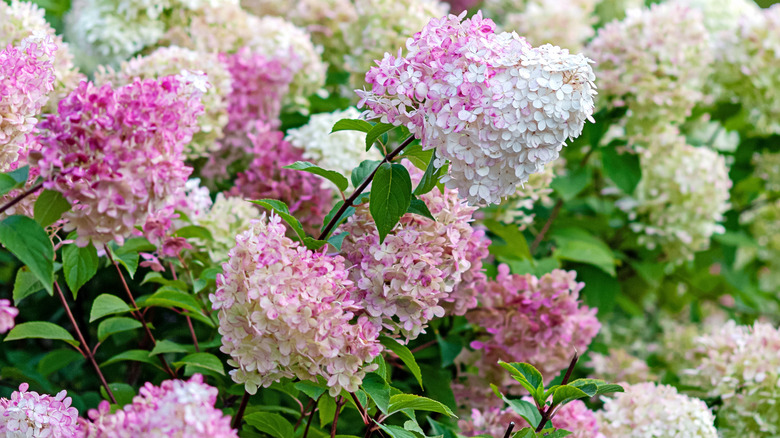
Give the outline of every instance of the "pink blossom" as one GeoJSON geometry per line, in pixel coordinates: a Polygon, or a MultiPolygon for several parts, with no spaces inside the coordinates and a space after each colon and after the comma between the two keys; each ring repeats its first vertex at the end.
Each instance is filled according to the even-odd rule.
{"type": "Polygon", "coordinates": [[[72,210],[63,215],[69,222],[65,227],[65,231],[78,230],[77,245],[84,246],[91,240],[98,244],[114,240],[121,244],[137,225],[143,224],[150,213],[165,205],[167,198],[183,187],[192,169],[183,164],[183,148],[191,139],[198,126],[197,117],[203,111],[192,75],[163,77],[158,80],[139,80],[114,90],[108,85],[99,88],[85,81],[59,105],[59,113],[42,121],[41,126],[45,131],[41,138],[43,149],[38,163],[47,188],[60,191],[72,205],[72,210]]]}
{"type": "Polygon", "coordinates": [[[0,333],[5,333],[12,329],[15,325],[14,318],[18,315],[19,311],[18,309],[12,306],[10,300],[4,299],[0,299],[0,333]]]}
{"type": "Polygon", "coordinates": [[[70,405],[72,400],[63,389],[55,396],[28,391],[29,386],[26,382],[19,385],[19,391],[13,392],[10,399],[0,399],[0,434],[5,437],[12,438],[53,437],[74,438],[83,436],[78,420],[78,410],[70,405]]]}
{"type": "Polygon", "coordinates": [[[363,316],[357,316],[362,310],[356,302],[343,257],[308,250],[285,236],[286,229],[278,216],[272,214],[267,220],[264,215],[236,237],[236,246],[229,252],[229,260],[222,265],[224,273],[217,275],[217,292],[209,297],[214,309],[219,311],[219,332],[222,336],[222,351],[231,357],[228,363],[237,368],[229,372],[235,382],[244,384],[247,391],[254,394],[259,386],[266,387],[285,378],[296,378],[315,381],[319,375],[326,380],[333,397],[344,389],[350,392],[356,391],[366,373],[375,369],[376,365],[365,365],[381,352],[381,345],[377,342],[378,330],[363,316]]]}
{"type": "MultiPolygon", "coordinates": [[[[483,434],[495,437],[503,436],[511,421],[516,424],[515,431],[530,426],[522,417],[509,408],[505,409],[494,407],[482,412],[476,409],[472,410],[471,418],[460,420],[459,425],[463,434],[470,437],[483,434]]],[[[605,438],[600,432],[596,415],[580,400],[576,400],[561,408],[553,418],[552,424],[555,428],[562,429],[572,432],[571,438],[605,438]]]]}
{"type": "Polygon", "coordinates": [[[203,378],[200,374],[194,374],[189,381],[177,380],[166,380],[158,387],[147,382],[140,390],[138,396],[134,397],[133,402],[112,414],[109,403],[104,401],[95,409],[89,411],[89,416],[92,421],[91,429],[87,436],[91,438],[135,438],[139,437],[152,438],[177,437],[186,438],[204,437],[225,438],[238,438],[237,432],[230,427],[230,417],[223,415],[222,411],[215,408],[218,392],[216,388],[204,383],[203,378]]]}

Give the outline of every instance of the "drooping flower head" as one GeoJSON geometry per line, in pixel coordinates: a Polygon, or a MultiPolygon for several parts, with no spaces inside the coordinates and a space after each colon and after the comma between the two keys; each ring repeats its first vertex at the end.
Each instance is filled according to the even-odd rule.
{"type": "MultiPolygon", "coordinates": [[[[350,272],[366,311],[377,323],[408,340],[416,338],[433,318],[444,316],[447,310],[459,316],[477,305],[477,284],[485,279],[482,269],[482,259],[488,255],[487,247],[489,242],[484,236],[484,231],[471,227],[472,215],[476,209],[464,204],[455,190],[445,189],[444,194],[435,189],[419,197],[427,205],[435,220],[411,214],[402,217],[397,227],[381,243],[375,224],[366,205],[357,206],[357,211],[341,229],[349,233],[344,240],[341,254],[355,266],[350,272]]],[[[422,172],[409,166],[414,179],[420,179],[422,172]]]]}
{"type": "Polygon", "coordinates": [[[217,292],[210,296],[214,309],[219,311],[219,331],[222,336],[222,351],[231,357],[228,363],[237,368],[229,372],[235,382],[244,384],[247,391],[253,394],[259,386],[266,387],[285,378],[296,378],[315,381],[318,376],[326,378],[332,397],[344,390],[356,392],[366,372],[372,371],[376,365],[366,365],[382,351],[377,339],[379,330],[364,316],[356,317],[356,313],[362,310],[356,302],[352,285],[342,257],[308,250],[285,236],[286,228],[274,213],[267,219],[264,215],[236,238],[236,246],[229,252],[229,260],[223,266],[223,273],[217,276],[217,292]]]}
{"type": "Polygon", "coordinates": [[[224,415],[221,410],[214,408],[219,390],[203,382],[201,374],[195,374],[188,381],[178,380],[164,380],[159,387],[147,382],[139,391],[139,395],[133,398],[133,402],[112,413],[108,401],[102,401],[98,408],[89,411],[89,416],[92,422],[88,438],[132,438],[143,437],[154,438],[177,437],[195,437],[238,438],[238,433],[230,427],[230,417],[224,415]]]}
{"type": "Polygon", "coordinates": [[[625,392],[604,398],[604,410],[597,412],[600,430],[608,438],[626,437],[647,438],[716,438],[718,434],[714,426],[714,416],[705,403],[698,399],[679,394],[675,388],[667,385],[657,385],[650,382],[624,386],[625,392]]]}
{"type": "Polygon", "coordinates": [[[0,299],[0,333],[5,333],[12,329],[15,325],[15,317],[18,315],[19,311],[18,309],[12,306],[10,300],[4,299],[0,299]]]}
{"type": "Polygon", "coordinates": [[[546,376],[553,376],[567,366],[575,349],[581,353],[585,351],[601,326],[596,317],[596,309],[581,305],[578,294],[585,284],[576,282],[576,271],[556,270],[539,278],[530,274],[522,275],[510,274],[508,265],[501,264],[495,281],[487,281],[480,285],[479,294],[480,306],[466,315],[471,323],[485,329],[487,335],[479,337],[470,345],[475,349],[483,351],[486,356],[496,357],[507,362],[525,362],[533,364],[546,376]]]}
{"type": "Polygon", "coordinates": [[[251,143],[251,154],[252,160],[247,170],[238,174],[234,187],[230,190],[229,195],[242,197],[249,200],[272,199],[281,200],[287,204],[291,213],[299,219],[307,231],[313,233],[319,230],[323,219],[332,206],[334,195],[330,184],[315,175],[281,167],[303,160],[303,151],[293,146],[283,139],[284,133],[272,129],[266,124],[258,122],[248,136],[251,143]]]}
{"type": "Polygon", "coordinates": [[[337,171],[349,177],[353,168],[357,167],[363,160],[369,159],[378,160],[382,158],[377,149],[373,148],[367,152],[365,148],[366,133],[356,131],[341,131],[330,133],[336,122],[342,119],[358,119],[361,113],[356,109],[351,107],[345,110],[312,115],[308,123],[302,127],[288,130],[285,140],[304,151],[303,156],[305,160],[313,162],[326,169],[337,171]]]}
{"type": "Polygon", "coordinates": [[[166,76],[158,80],[139,80],[114,90],[108,84],[99,88],[85,81],[59,105],[59,113],[46,119],[41,125],[44,132],[41,138],[43,148],[38,163],[47,188],[60,191],[72,205],[72,210],[64,214],[66,231],[78,230],[78,245],[85,245],[91,240],[101,244],[114,240],[121,244],[137,225],[143,224],[149,214],[166,204],[167,198],[183,187],[192,169],[183,164],[183,149],[197,129],[197,117],[204,111],[200,101],[200,92],[192,82],[202,80],[199,76],[166,76]]]}
{"type": "Polygon", "coordinates": [[[223,129],[228,122],[228,97],[232,91],[232,82],[231,75],[217,54],[199,52],[174,46],[161,48],[145,56],[139,56],[121,64],[118,70],[100,67],[94,80],[98,84],[110,83],[114,87],[130,84],[136,79],[156,79],[164,76],[180,74],[183,70],[204,72],[206,76],[207,86],[202,98],[204,113],[198,117],[199,130],[185,148],[185,158],[190,159],[206,156],[218,149],[220,145],[215,141],[223,136],[223,129]]]}
{"type": "Polygon", "coordinates": [[[606,24],[586,49],[586,53],[594,59],[601,96],[608,107],[626,107],[629,111],[628,118],[633,122],[631,127],[640,130],[644,127],[660,123],[679,123],[689,116],[694,106],[705,98],[703,89],[712,70],[713,55],[708,32],[704,25],[701,11],[675,2],[668,2],[641,9],[630,9],[625,19],[606,24]]]}
{"type": "MultiPolygon", "coordinates": [[[[26,134],[32,132],[44,105],[48,102],[49,94],[54,90],[55,76],[52,60],[57,47],[51,38],[45,35],[38,34],[22,40],[18,46],[9,45],[0,52],[0,111],[0,172],[10,171],[19,158],[19,153],[26,150],[26,134]]],[[[0,7],[6,7],[4,3],[0,7]]]]}
{"type": "Polygon", "coordinates": [[[557,158],[567,139],[577,137],[594,110],[594,75],[587,58],[550,45],[534,48],[515,33],[495,33],[495,23],[478,15],[462,21],[463,15],[433,20],[407,43],[408,53],[404,56],[387,55],[366,74],[366,81],[373,86],[371,91],[356,91],[361,98],[359,106],[367,105],[366,118],[380,118],[384,122],[405,126],[421,140],[424,149],[436,149],[438,164],[442,166],[445,158],[451,162],[447,173],[442,179],[448,188],[457,188],[460,195],[472,203],[500,203],[501,199],[514,193],[518,185],[528,180],[529,174],[541,172],[546,164],[557,158]]]}
{"type": "Polygon", "coordinates": [[[66,396],[66,391],[62,390],[55,396],[28,391],[29,385],[23,382],[19,387],[19,391],[13,392],[10,399],[0,399],[0,434],[5,437],[12,438],[41,438],[48,437],[79,438],[83,435],[78,420],[78,410],[71,406],[72,399],[66,396]]]}
{"type": "MultiPolygon", "coordinates": [[[[511,408],[503,409],[495,407],[487,409],[483,412],[473,408],[470,418],[458,421],[462,433],[469,437],[480,435],[485,435],[493,437],[500,437],[504,435],[510,422],[515,422],[516,430],[531,426],[511,408]]],[[[571,437],[576,438],[606,438],[599,431],[596,415],[579,399],[564,406],[557,412],[552,421],[554,427],[572,432],[571,437]]]]}

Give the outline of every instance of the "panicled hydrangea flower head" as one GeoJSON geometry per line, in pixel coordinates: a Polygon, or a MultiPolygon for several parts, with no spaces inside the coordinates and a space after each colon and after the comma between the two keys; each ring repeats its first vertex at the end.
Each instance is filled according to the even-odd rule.
{"type": "Polygon", "coordinates": [[[121,244],[137,225],[143,224],[149,214],[164,206],[168,198],[184,186],[191,169],[183,164],[183,149],[197,129],[197,117],[204,111],[200,101],[200,91],[194,87],[191,76],[170,76],[155,80],[137,80],[131,84],[113,90],[108,84],[99,88],[85,81],[59,105],[59,114],[48,118],[41,124],[44,133],[41,139],[43,148],[37,163],[45,180],[45,188],[60,191],[72,205],[72,210],[64,214],[66,231],[78,230],[77,245],[84,246],[91,240],[99,244],[114,240],[121,244]]]}
{"type": "Polygon", "coordinates": [[[751,326],[737,325],[733,320],[696,339],[696,368],[687,372],[688,376],[684,383],[698,386],[707,392],[707,396],[719,396],[723,403],[717,410],[722,436],[730,438],[750,436],[777,436],[780,432],[780,330],[767,323],[758,322],[751,326]]]}
{"type": "Polygon", "coordinates": [[[321,58],[320,49],[313,44],[311,37],[306,31],[279,17],[269,16],[257,17],[243,10],[236,3],[211,7],[204,7],[196,13],[185,13],[180,16],[174,11],[166,38],[166,42],[194,49],[200,52],[236,53],[241,47],[248,47],[250,52],[262,55],[267,58],[275,58],[281,61],[285,69],[292,72],[289,93],[285,97],[284,103],[302,107],[307,107],[307,97],[315,93],[324,85],[327,67],[321,58]]]}
{"type": "Polygon", "coordinates": [[[119,70],[99,68],[95,80],[98,84],[109,83],[115,87],[132,83],[136,78],[145,79],[154,79],[165,76],[179,74],[183,71],[199,71],[206,74],[207,88],[202,97],[204,112],[198,119],[199,131],[193,136],[193,140],[186,145],[185,158],[190,159],[206,156],[220,148],[216,140],[222,137],[224,128],[228,121],[228,108],[227,101],[232,89],[231,75],[216,53],[200,53],[175,46],[160,48],[145,56],[140,56],[121,64],[119,70]]]}
{"type": "Polygon", "coordinates": [[[704,24],[707,29],[715,39],[722,37],[721,33],[733,33],[737,31],[740,18],[745,15],[756,15],[760,13],[761,9],[753,0],[672,0],[685,6],[701,10],[703,14],[704,24]]]}
{"type": "Polygon", "coordinates": [[[639,243],[650,249],[661,248],[667,261],[673,264],[679,264],[693,258],[694,253],[708,248],[712,234],[724,232],[724,228],[720,223],[729,207],[730,189],[732,185],[723,156],[710,149],[688,145],[676,129],[672,128],[651,134],[640,153],[640,162],[642,177],[631,198],[621,200],[618,205],[629,213],[630,227],[638,234],[639,243]]]}
{"type": "Polygon", "coordinates": [[[622,348],[610,348],[608,355],[592,352],[589,354],[590,362],[586,365],[594,370],[590,376],[610,382],[623,382],[631,384],[640,383],[656,379],[652,374],[646,362],[631,354],[626,350],[622,348]]]}
{"type": "Polygon", "coordinates": [[[595,78],[587,58],[550,45],[533,48],[515,33],[495,33],[495,24],[478,14],[461,22],[464,14],[434,20],[407,42],[408,54],[396,57],[388,54],[366,74],[366,81],[373,86],[371,91],[356,91],[361,98],[359,106],[367,105],[366,118],[380,118],[384,122],[405,126],[421,140],[424,149],[436,148],[438,164],[443,165],[445,158],[451,162],[447,173],[442,179],[448,188],[454,188],[473,205],[482,203],[495,204],[515,192],[518,185],[528,180],[530,175],[542,171],[545,165],[557,158],[566,140],[578,136],[594,110],[595,78]]]}
{"type": "Polygon", "coordinates": [[[214,408],[219,390],[203,382],[201,374],[195,374],[188,381],[178,380],[164,380],[159,387],[148,382],[139,390],[139,394],[133,398],[133,402],[112,413],[108,401],[102,401],[97,410],[90,410],[89,415],[92,421],[89,438],[136,438],[195,437],[238,438],[238,433],[230,427],[230,417],[224,415],[221,410],[214,408]]]}
{"type": "Polygon", "coordinates": [[[356,88],[364,86],[365,72],[375,65],[375,61],[383,58],[387,52],[393,53],[406,44],[408,38],[424,27],[431,19],[445,16],[448,12],[448,4],[438,0],[354,0],[357,19],[344,27],[344,46],[340,51],[343,55],[343,63],[346,70],[351,73],[350,83],[356,88]]]}
{"type": "MultiPolygon", "coordinates": [[[[394,333],[403,336],[402,341],[414,339],[424,330],[430,320],[444,316],[446,310],[459,316],[477,305],[477,284],[485,279],[482,269],[482,259],[488,255],[487,247],[489,242],[484,236],[484,231],[471,226],[472,216],[476,208],[465,205],[458,197],[456,191],[447,189],[442,193],[435,189],[419,197],[427,205],[436,221],[414,214],[404,215],[392,233],[381,243],[367,205],[357,206],[357,211],[341,229],[347,233],[342,246],[342,255],[355,266],[349,271],[365,308],[370,317],[394,333]]],[[[422,172],[409,167],[415,180],[422,176],[422,172]]]]}
{"type": "Polygon", "coordinates": [[[47,437],[80,438],[84,435],[78,422],[78,410],[71,406],[72,399],[67,396],[65,389],[54,396],[28,391],[29,385],[23,382],[19,387],[19,391],[13,392],[10,399],[0,399],[0,435],[9,438],[43,438],[47,437]]]}
{"type": "Polygon", "coordinates": [[[596,21],[594,11],[598,0],[533,0],[528,2],[523,10],[510,13],[504,18],[502,27],[509,31],[515,31],[522,35],[533,45],[554,44],[572,51],[580,51],[587,40],[595,34],[593,27],[596,21]]]}
{"type": "Polygon", "coordinates": [[[356,391],[366,373],[372,371],[376,365],[366,365],[382,351],[377,339],[379,330],[364,316],[356,317],[356,312],[363,312],[356,302],[352,285],[342,257],[308,250],[285,236],[286,228],[279,217],[273,214],[252,222],[251,227],[236,237],[236,246],[229,252],[229,260],[223,266],[223,273],[217,276],[217,292],[210,296],[214,309],[219,311],[219,331],[222,336],[222,351],[231,357],[228,363],[237,368],[229,372],[235,382],[244,384],[247,391],[253,395],[259,386],[266,387],[284,378],[316,381],[318,375],[326,379],[332,396],[339,394],[342,389],[352,392],[356,391]]]}
{"type": "MultiPolygon", "coordinates": [[[[0,172],[8,172],[18,160],[20,152],[26,152],[26,134],[33,131],[43,107],[47,102],[54,87],[55,77],[52,60],[57,47],[51,38],[40,33],[22,40],[18,46],[9,45],[0,52],[0,120],[0,172]]],[[[3,2],[0,6],[0,12],[5,5],[3,2]]]]}
{"type": "Polygon", "coordinates": [[[584,284],[576,282],[576,271],[556,270],[539,278],[530,274],[522,275],[510,274],[508,265],[500,264],[495,282],[491,280],[482,283],[479,288],[480,306],[466,315],[471,323],[485,329],[486,333],[470,345],[488,356],[494,356],[507,362],[525,362],[534,364],[543,375],[552,376],[567,366],[574,351],[584,352],[601,327],[596,317],[596,309],[581,305],[578,299],[584,284]]]}
{"type": "Polygon", "coordinates": [[[626,107],[629,111],[628,119],[632,121],[631,127],[638,130],[659,123],[679,123],[689,116],[693,107],[705,97],[702,91],[712,70],[713,55],[708,32],[704,25],[701,11],[675,2],[654,4],[647,8],[629,10],[626,19],[606,24],[588,46],[585,52],[595,60],[601,97],[608,107],[626,107]]]}
{"type": "Polygon", "coordinates": [[[244,231],[249,227],[251,220],[257,218],[259,214],[258,209],[248,202],[238,197],[226,197],[220,192],[211,207],[202,213],[191,217],[192,222],[209,230],[214,239],[202,243],[208,250],[212,261],[223,261],[227,259],[229,250],[235,246],[235,236],[244,231]]]}
{"type": "Polygon", "coordinates": [[[602,398],[604,402],[604,409],[597,413],[601,432],[608,438],[626,437],[639,438],[717,438],[718,434],[714,426],[714,416],[704,402],[698,399],[679,394],[675,388],[667,385],[657,385],[650,382],[624,386],[625,392],[602,398]]]}
{"type": "Polygon", "coordinates": [[[56,106],[58,102],[74,89],[84,76],[73,66],[73,56],[69,48],[68,44],[64,43],[61,36],[55,34],[55,31],[44,17],[46,11],[32,2],[13,0],[9,4],[5,2],[0,2],[0,49],[10,44],[17,45],[24,39],[36,34],[41,34],[49,36],[55,46],[51,60],[54,70],[54,89],[50,98],[44,109],[48,112],[56,112],[56,106]]]}
{"type": "Polygon", "coordinates": [[[13,306],[11,304],[10,300],[4,299],[0,299],[0,334],[5,333],[12,329],[15,325],[15,318],[18,314],[19,310],[13,306]]]}
{"type": "Polygon", "coordinates": [[[337,171],[349,177],[353,168],[357,167],[363,160],[369,159],[378,160],[382,158],[377,149],[373,148],[366,153],[365,148],[366,133],[356,131],[341,131],[330,133],[336,122],[342,119],[358,119],[361,113],[356,109],[351,107],[345,110],[312,115],[308,123],[302,127],[288,130],[285,140],[304,151],[303,156],[305,160],[313,162],[326,169],[337,171]]]}
{"type": "MultiPolygon", "coordinates": [[[[476,409],[472,410],[471,419],[460,420],[458,424],[463,434],[468,437],[480,435],[487,435],[493,437],[500,437],[504,435],[510,422],[514,422],[517,430],[530,426],[524,419],[510,408],[502,409],[493,407],[481,412],[476,409]]],[[[554,416],[552,422],[554,427],[572,432],[571,438],[606,438],[600,433],[595,413],[588,409],[584,402],[576,400],[561,408],[554,416]]]]}
{"type": "Polygon", "coordinates": [[[333,201],[333,193],[329,183],[315,175],[290,169],[285,169],[281,167],[303,160],[303,151],[293,146],[283,139],[284,133],[272,130],[267,124],[257,123],[254,130],[249,135],[252,145],[251,151],[253,158],[247,170],[238,174],[235,185],[228,194],[250,200],[271,199],[281,200],[286,203],[291,213],[299,219],[306,230],[313,233],[320,229],[323,218],[331,208],[333,201]]]}
{"type": "Polygon", "coordinates": [[[780,77],[777,73],[780,69],[780,6],[775,5],[756,14],[746,14],[741,17],[736,31],[724,34],[720,41],[718,61],[716,65],[714,81],[724,90],[724,98],[739,100],[748,113],[750,125],[761,135],[780,134],[780,77]]]}

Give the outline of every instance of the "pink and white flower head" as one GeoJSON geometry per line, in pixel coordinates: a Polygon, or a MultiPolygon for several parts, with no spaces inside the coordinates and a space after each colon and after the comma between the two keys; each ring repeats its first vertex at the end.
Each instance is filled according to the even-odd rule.
{"type": "Polygon", "coordinates": [[[189,381],[177,380],[166,380],[158,387],[147,382],[140,390],[138,396],[134,397],[133,402],[112,414],[108,401],[103,401],[96,410],[89,410],[89,417],[93,422],[90,426],[89,438],[135,438],[139,437],[154,438],[176,437],[187,438],[203,437],[226,438],[238,438],[237,432],[230,427],[230,418],[214,407],[218,393],[217,389],[203,382],[203,377],[199,374],[194,374],[189,381]]]}
{"type": "Polygon", "coordinates": [[[55,76],[53,57],[57,48],[52,39],[44,34],[36,34],[22,40],[18,46],[10,45],[0,52],[0,114],[0,172],[10,171],[12,166],[19,158],[19,152],[25,151],[25,135],[33,131],[43,107],[47,103],[50,93],[54,90],[55,76]]]}
{"type": "MultiPolygon", "coordinates": [[[[482,412],[476,409],[472,409],[471,418],[460,420],[459,425],[462,433],[469,437],[480,435],[486,435],[494,437],[499,437],[504,435],[510,422],[514,422],[517,430],[530,426],[524,419],[510,408],[504,409],[493,407],[482,412]]],[[[600,431],[595,413],[587,408],[584,402],[576,400],[561,408],[555,415],[552,421],[554,427],[572,432],[571,437],[576,438],[606,438],[600,431]]]]}
{"type": "Polygon", "coordinates": [[[15,317],[19,314],[19,310],[12,306],[10,300],[4,299],[0,299],[0,333],[5,333],[12,329],[15,325],[15,317]]]}
{"type": "Polygon", "coordinates": [[[266,387],[285,378],[316,381],[318,375],[326,379],[332,397],[344,390],[355,392],[366,373],[372,371],[377,365],[366,365],[382,351],[377,339],[379,330],[364,316],[356,316],[362,310],[356,302],[344,259],[340,256],[330,256],[322,252],[313,252],[286,237],[286,228],[275,214],[253,221],[249,229],[236,236],[236,246],[229,252],[229,261],[223,264],[223,273],[218,275],[216,293],[210,296],[214,309],[219,311],[219,332],[222,336],[222,351],[230,356],[228,363],[237,368],[229,372],[235,382],[244,384],[247,391],[253,395],[259,386],[266,387]]]}
{"type": "Polygon", "coordinates": [[[121,244],[137,225],[143,224],[148,215],[166,204],[168,198],[183,187],[192,169],[184,165],[183,149],[197,129],[197,118],[203,111],[198,86],[202,77],[190,73],[180,76],[169,76],[154,80],[137,80],[131,84],[114,89],[107,85],[99,88],[85,81],[59,105],[59,113],[43,121],[40,126],[45,131],[41,138],[43,146],[38,163],[47,188],[60,191],[72,205],[72,210],[64,214],[66,231],[76,230],[78,234],[77,245],[84,246],[91,240],[97,243],[106,243],[113,240],[121,244]]]}
{"type": "Polygon", "coordinates": [[[470,344],[487,356],[496,357],[507,362],[527,362],[533,364],[546,376],[554,376],[567,366],[575,350],[583,353],[602,326],[596,317],[597,309],[582,305],[578,299],[584,284],[576,282],[576,272],[557,269],[539,278],[529,274],[524,275],[510,274],[508,265],[501,264],[495,281],[484,282],[479,289],[480,306],[466,315],[471,323],[485,329],[487,333],[470,344]]]}
{"type": "Polygon", "coordinates": [[[83,433],[78,421],[78,410],[71,406],[72,399],[68,396],[65,390],[61,391],[55,396],[28,391],[29,385],[23,382],[19,387],[19,391],[13,392],[10,399],[0,399],[0,435],[9,438],[37,438],[52,437],[73,438],[82,437],[83,433]]]}
{"type": "MultiPolygon", "coordinates": [[[[459,316],[477,305],[477,284],[486,280],[482,270],[482,259],[488,255],[487,247],[490,243],[484,236],[484,231],[471,226],[472,216],[476,208],[466,205],[458,196],[456,190],[445,189],[443,193],[436,189],[419,197],[425,202],[436,221],[417,215],[408,214],[401,218],[398,227],[380,243],[378,232],[366,205],[359,206],[355,215],[349,218],[342,230],[349,233],[341,248],[345,258],[354,265],[349,276],[355,283],[362,303],[371,319],[410,341],[422,333],[430,320],[444,316],[447,310],[459,316]]],[[[413,179],[419,179],[423,173],[409,165],[413,179]]]]}
{"type": "Polygon", "coordinates": [[[437,149],[437,165],[443,165],[445,159],[450,161],[448,173],[441,179],[448,188],[455,188],[471,204],[498,204],[504,197],[514,194],[518,185],[528,180],[531,174],[541,172],[546,164],[556,159],[568,139],[577,137],[594,110],[595,78],[588,59],[551,45],[534,48],[515,33],[496,33],[494,23],[478,14],[461,22],[466,13],[433,20],[406,43],[408,52],[405,56],[388,54],[366,74],[366,81],[373,86],[371,91],[356,90],[361,99],[359,106],[367,106],[366,118],[380,118],[384,122],[405,126],[421,140],[424,149],[437,149]]]}

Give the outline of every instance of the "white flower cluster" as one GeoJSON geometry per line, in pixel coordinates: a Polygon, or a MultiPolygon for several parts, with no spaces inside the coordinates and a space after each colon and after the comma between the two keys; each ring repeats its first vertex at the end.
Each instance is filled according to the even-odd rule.
{"type": "Polygon", "coordinates": [[[780,435],[780,330],[767,323],[756,323],[752,326],[737,325],[734,321],[729,321],[712,332],[696,339],[696,350],[699,355],[698,367],[688,372],[691,381],[684,383],[700,386],[710,396],[719,396],[723,403],[717,410],[722,437],[732,438],[741,437],[767,437],[780,435]]]}
{"type": "Polygon", "coordinates": [[[307,160],[313,162],[326,169],[337,171],[349,177],[353,168],[357,166],[364,160],[368,159],[381,160],[381,156],[378,150],[373,148],[366,153],[365,142],[366,134],[358,131],[339,131],[331,134],[331,130],[336,122],[342,119],[358,119],[362,113],[355,108],[351,107],[345,110],[312,115],[308,123],[302,127],[288,130],[285,140],[304,151],[303,157],[307,160]]]}
{"type": "Polygon", "coordinates": [[[596,20],[594,13],[598,0],[533,0],[528,2],[523,11],[510,13],[504,18],[503,28],[508,31],[516,31],[527,39],[532,45],[553,44],[574,51],[580,51],[587,40],[595,34],[593,27],[596,20]]]}
{"type": "Polygon", "coordinates": [[[760,7],[752,0],[671,0],[683,5],[692,8],[698,9],[702,11],[704,20],[703,22],[708,31],[716,36],[723,32],[732,34],[736,32],[739,25],[740,18],[744,15],[750,15],[754,16],[760,13],[760,7]]]}
{"type": "Polygon", "coordinates": [[[737,31],[727,35],[721,41],[721,47],[714,80],[727,93],[722,97],[737,99],[748,112],[750,121],[757,133],[766,135],[771,134],[780,134],[780,63],[780,5],[776,5],[757,14],[742,15],[737,31]]]}
{"type": "Polygon", "coordinates": [[[223,129],[228,121],[227,98],[232,90],[231,75],[216,53],[200,53],[189,49],[173,46],[160,48],[148,55],[138,57],[122,63],[118,71],[111,68],[99,67],[95,79],[97,83],[110,83],[115,87],[131,83],[135,78],[154,79],[165,76],[180,74],[183,70],[204,72],[209,85],[202,98],[205,111],[198,119],[200,131],[195,134],[192,141],[185,147],[185,154],[188,160],[206,156],[219,149],[220,145],[216,141],[223,136],[223,129]]]}
{"type": "Polygon", "coordinates": [[[445,16],[448,12],[448,5],[438,0],[355,0],[357,19],[344,28],[345,55],[343,60],[344,68],[352,74],[350,83],[353,88],[363,87],[365,73],[374,65],[376,60],[381,60],[385,53],[396,53],[399,47],[404,47],[408,38],[424,27],[431,19],[445,16]]]}
{"type": "Polygon", "coordinates": [[[586,49],[586,54],[596,61],[595,71],[599,79],[599,90],[604,102],[610,107],[627,107],[632,128],[639,129],[661,123],[679,123],[689,116],[693,107],[704,99],[703,89],[712,70],[713,57],[709,34],[704,25],[701,11],[673,3],[653,4],[650,8],[629,10],[625,20],[610,22],[599,30],[598,34],[586,49]]]}
{"type": "Polygon", "coordinates": [[[603,397],[604,407],[602,411],[597,412],[600,432],[609,438],[718,438],[717,432],[714,426],[714,416],[704,402],[698,399],[679,394],[675,388],[667,385],[657,385],[652,382],[624,386],[625,392],[616,394],[611,397],[603,397]]]}
{"type": "Polygon", "coordinates": [[[730,189],[732,185],[723,156],[710,149],[688,145],[674,127],[651,134],[650,140],[640,152],[640,161],[642,177],[631,198],[619,201],[618,205],[629,213],[632,231],[639,233],[639,243],[650,249],[662,248],[666,259],[673,264],[692,259],[694,253],[708,248],[712,234],[724,232],[724,227],[719,224],[729,207],[730,189]]]}

